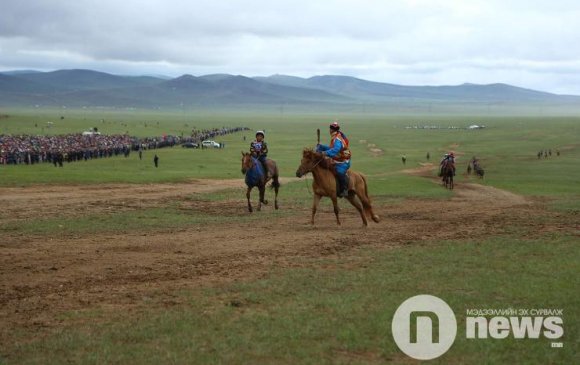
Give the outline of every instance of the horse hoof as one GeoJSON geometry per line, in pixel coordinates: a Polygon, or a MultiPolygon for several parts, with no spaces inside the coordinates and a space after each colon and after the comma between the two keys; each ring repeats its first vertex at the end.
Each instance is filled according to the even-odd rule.
{"type": "Polygon", "coordinates": [[[262,203],[263,204],[267,205],[268,203],[268,201],[267,200],[263,200],[262,203]]]}
{"type": "Polygon", "coordinates": [[[279,208],[278,204],[279,203],[275,202],[275,210],[278,210],[279,208]]]}
{"type": "Polygon", "coordinates": [[[375,223],[379,223],[380,221],[379,217],[378,215],[374,215],[373,214],[372,219],[375,223]]]}

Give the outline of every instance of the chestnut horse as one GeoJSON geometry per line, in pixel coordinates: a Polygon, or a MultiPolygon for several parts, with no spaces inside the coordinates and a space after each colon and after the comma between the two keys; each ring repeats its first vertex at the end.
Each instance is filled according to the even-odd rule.
{"type": "MultiPolygon", "coordinates": [[[[301,177],[310,172],[313,174],[314,180],[312,185],[314,193],[312,211],[311,224],[314,224],[314,219],[321,197],[329,197],[332,201],[338,225],[341,225],[337,200],[337,185],[334,167],[332,161],[321,154],[310,149],[304,149],[301,163],[296,172],[296,177],[301,177]]],[[[370,199],[368,193],[366,178],[363,174],[356,172],[348,171],[349,181],[347,200],[357,209],[361,216],[364,226],[368,226],[367,217],[378,223],[380,218],[373,212],[370,199]]]]}
{"type": "Polygon", "coordinates": [[[242,166],[241,171],[245,176],[245,182],[247,186],[247,190],[246,194],[249,212],[253,212],[253,210],[250,199],[250,195],[251,191],[254,187],[258,187],[260,196],[257,210],[261,211],[261,204],[268,204],[268,201],[264,199],[266,183],[271,179],[272,181],[272,187],[275,191],[275,209],[278,209],[277,197],[280,185],[279,180],[279,172],[275,161],[268,159],[266,163],[269,173],[265,172],[261,162],[251,155],[250,153],[242,151],[242,166]]]}

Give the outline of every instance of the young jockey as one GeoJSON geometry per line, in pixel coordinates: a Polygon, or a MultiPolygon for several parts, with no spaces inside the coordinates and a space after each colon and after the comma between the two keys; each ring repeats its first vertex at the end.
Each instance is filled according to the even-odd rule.
{"type": "Polygon", "coordinates": [[[329,146],[323,145],[317,145],[317,152],[321,152],[332,159],[335,165],[335,168],[339,184],[339,190],[336,195],[339,197],[347,197],[348,195],[347,176],[346,175],[351,163],[351,153],[349,147],[349,142],[344,133],[340,131],[340,127],[337,122],[333,122],[329,127],[330,129],[331,141],[329,146]]]}
{"type": "Polygon", "coordinates": [[[264,131],[260,130],[256,132],[256,140],[252,141],[250,147],[250,151],[251,155],[259,160],[263,166],[264,172],[267,176],[268,172],[268,169],[266,164],[268,149],[267,143],[264,141],[265,135],[264,131]]]}
{"type": "Polygon", "coordinates": [[[453,176],[457,175],[456,174],[456,171],[454,157],[454,153],[450,151],[447,155],[446,153],[440,163],[440,176],[444,175],[443,174],[443,168],[449,163],[451,164],[453,171],[453,176]]]}

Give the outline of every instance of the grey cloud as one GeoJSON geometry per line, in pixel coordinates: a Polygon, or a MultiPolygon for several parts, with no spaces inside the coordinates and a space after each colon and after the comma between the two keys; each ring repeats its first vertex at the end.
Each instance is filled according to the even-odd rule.
{"type": "Polygon", "coordinates": [[[547,1],[533,0],[475,0],[471,1],[421,0],[376,1],[372,0],[292,1],[239,0],[210,2],[169,0],[88,1],[43,0],[25,1],[8,0],[3,2],[0,18],[0,69],[28,68],[49,69],[78,67],[136,74],[142,72],[165,74],[222,72],[261,75],[283,73],[307,76],[315,74],[340,73],[390,82],[405,81],[420,83],[447,84],[451,82],[524,82],[538,89],[569,90],[580,94],[580,87],[566,81],[577,79],[580,51],[577,46],[580,40],[580,3],[570,0],[547,1]]]}

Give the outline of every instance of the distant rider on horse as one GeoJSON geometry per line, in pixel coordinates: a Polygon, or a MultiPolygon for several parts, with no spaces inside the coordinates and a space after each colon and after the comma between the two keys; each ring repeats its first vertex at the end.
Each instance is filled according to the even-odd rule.
{"type": "Polygon", "coordinates": [[[317,152],[322,152],[322,154],[332,159],[334,164],[339,186],[337,194],[338,197],[348,197],[348,182],[346,174],[351,164],[351,153],[349,147],[349,140],[341,130],[338,122],[333,122],[329,127],[330,129],[331,141],[329,146],[325,145],[317,145],[317,152]]]}
{"type": "Polygon", "coordinates": [[[439,176],[443,176],[443,171],[445,167],[446,167],[449,163],[452,168],[454,177],[456,174],[455,162],[454,157],[454,152],[450,152],[446,154],[445,154],[443,158],[440,163],[440,172],[439,176]]]}
{"type": "Polygon", "coordinates": [[[256,132],[256,139],[251,143],[250,148],[250,152],[252,156],[259,160],[263,167],[264,172],[267,176],[268,172],[268,168],[266,162],[267,158],[268,148],[267,143],[264,141],[265,135],[264,131],[260,130],[256,132]]]}

